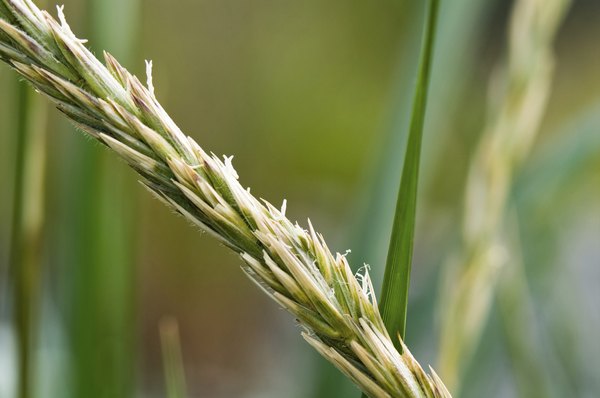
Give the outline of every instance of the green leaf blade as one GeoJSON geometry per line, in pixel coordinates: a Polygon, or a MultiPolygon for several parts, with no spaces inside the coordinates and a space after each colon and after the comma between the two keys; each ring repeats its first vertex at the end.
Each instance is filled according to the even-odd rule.
{"type": "MultiPolygon", "coordinates": [[[[414,97],[408,141],[401,179],[385,271],[380,302],[380,310],[387,329],[392,337],[398,334],[403,340],[405,336],[406,319],[416,216],[416,199],[418,187],[419,169],[423,130],[433,53],[434,42],[439,6],[439,0],[430,0],[416,86],[414,97]]],[[[393,338],[396,349],[401,350],[400,340],[393,338]]]]}

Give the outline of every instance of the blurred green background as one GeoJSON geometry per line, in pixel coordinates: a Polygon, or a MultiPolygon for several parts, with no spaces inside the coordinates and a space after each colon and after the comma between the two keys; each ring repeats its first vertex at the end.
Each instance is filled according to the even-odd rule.
{"type": "MultiPolygon", "coordinates": [[[[237,0],[64,0],[66,12],[75,34],[89,38],[97,55],[103,48],[116,55],[126,67],[143,77],[143,59],[153,59],[157,96],[181,128],[210,152],[232,155],[243,184],[274,204],[288,199],[288,216],[304,224],[308,216],[336,251],[352,250],[350,261],[357,268],[370,263],[376,284],[380,285],[397,189],[421,32],[424,2],[394,0],[381,2],[237,0]]],[[[236,256],[177,217],[148,195],[125,164],[73,129],[52,109],[47,118],[44,211],[39,257],[39,311],[34,311],[32,380],[35,397],[164,397],[165,389],[159,332],[160,319],[173,316],[178,323],[189,397],[358,397],[358,393],[305,345],[293,320],[244,278],[236,256]]],[[[466,378],[464,397],[596,397],[600,392],[600,138],[600,1],[576,0],[555,41],[557,64],[553,91],[538,140],[515,181],[509,214],[518,219],[520,249],[530,293],[531,317],[523,320],[495,305],[466,378]],[[543,379],[519,377],[532,366],[543,379]],[[535,345],[518,343],[526,330],[535,345]]],[[[407,339],[413,353],[422,364],[436,364],[438,316],[436,309],[440,269],[458,244],[466,171],[486,118],[486,102],[490,75],[505,53],[509,1],[452,0],[442,3],[424,143],[423,165],[407,339]]],[[[12,321],[15,315],[10,257],[18,121],[17,82],[14,74],[4,65],[0,66],[0,390],[0,397],[12,398],[17,385],[17,344],[12,321]]]]}

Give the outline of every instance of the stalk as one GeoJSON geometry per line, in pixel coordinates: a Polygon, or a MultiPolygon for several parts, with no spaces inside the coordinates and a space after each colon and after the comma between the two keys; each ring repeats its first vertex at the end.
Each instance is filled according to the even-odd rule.
{"type": "MultiPolygon", "coordinates": [[[[507,65],[503,74],[504,84],[501,100],[495,98],[490,107],[490,116],[481,140],[471,164],[466,188],[463,227],[463,242],[461,250],[448,265],[449,270],[440,301],[442,320],[440,339],[440,365],[444,378],[452,391],[459,392],[461,374],[480,338],[481,332],[490,309],[501,265],[509,260],[502,239],[503,220],[506,203],[512,184],[512,177],[528,153],[537,133],[550,91],[554,61],[552,42],[557,29],[569,3],[569,0],[521,0],[515,3],[511,19],[507,65]]],[[[498,89],[498,80],[493,80],[493,89],[498,89]]]]}
{"type": "Polygon", "coordinates": [[[186,388],[185,376],[182,357],[178,323],[174,318],[163,318],[160,323],[159,328],[165,376],[165,381],[167,393],[167,398],[183,398],[187,397],[186,388]]]}
{"type": "Polygon", "coordinates": [[[14,323],[16,331],[18,366],[17,397],[28,398],[32,396],[35,383],[35,353],[34,348],[37,335],[42,271],[42,242],[44,194],[46,105],[23,84],[19,82],[14,92],[17,99],[15,162],[15,171],[13,193],[13,216],[11,230],[11,244],[9,250],[9,261],[14,287],[14,323]]]}
{"type": "MultiPolygon", "coordinates": [[[[423,43],[416,86],[413,101],[413,107],[408,140],[400,185],[382,288],[380,309],[383,320],[390,335],[399,335],[403,341],[405,336],[407,308],[416,214],[416,200],[418,184],[421,148],[424,120],[426,108],[435,35],[439,5],[439,0],[430,0],[428,9],[423,43]]],[[[394,340],[397,350],[402,350],[400,340],[394,340]]]]}
{"type": "Polygon", "coordinates": [[[239,183],[231,158],[210,155],[180,130],[159,103],[155,95],[150,62],[147,69],[147,86],[143,85],[109,54],[105,54],[106,66],[96,59],[70,29],[60,7],[59,12],[60,25],[49,13],[40,10],[28,0],[3,0],[6,10],[0,9],[0,30],[4,32],[0,40],[0,57],[55,103],[58,108],[82,130],[114,151],[139,173],[146,188],[165,204],[209,233],[240,256],[244,263],[242,269],[258,287],[297,318],[304,330],[302,334],[308,343],[349,377],[370,397],[450,397],[448,391],[433,371],[428,376],[404,345],[401,353],[396,350],[381,318],[368,272],[354,276],[344,255],[330,252],[324,238],[310,225],[305,229],[285,217],[285,205],[280,209],[255,197],[239,183]]]}

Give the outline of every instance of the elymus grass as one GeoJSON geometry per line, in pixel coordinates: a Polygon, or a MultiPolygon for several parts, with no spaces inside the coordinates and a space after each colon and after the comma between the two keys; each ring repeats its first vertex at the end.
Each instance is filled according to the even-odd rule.
{"type": "Polygon", "coordinates": [[[39,10],[31,0],[2,0],[0,8],[0,57],[56,104],[57,108],[88,134],[112,149],[142,176],[142,182],[157,198],[239,254],[244,263],[242,268],[255,284],[298,319],[304,330],[302,335],[315,349],[334,364],[371,397],[450,397],[448,391],[434,372],[427,375],[405,346],[401,354],[394,348],[393,339],[387,332],[378,310],[375,296],[368,272],[354,276],[345,256],[329,250],[324,239],[311,225],[305,229],[285,218],[285,205],[280,209],[256,198],[241,186],[230,158],[221,159],[208,153],[179,129],[156,99],[149,62],[147,87],[120,65],[113,56],[105,53],[105,67],[71,31],[60,7],[58,23],[48,12],[39,10]]]}

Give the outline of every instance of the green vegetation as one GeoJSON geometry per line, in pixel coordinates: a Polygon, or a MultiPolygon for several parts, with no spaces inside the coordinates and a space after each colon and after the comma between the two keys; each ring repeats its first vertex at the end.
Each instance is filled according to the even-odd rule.
{"type": "Polygon", "coordinates": [[[70,0],[56,14],[52,3],[29,0],[0,0],[0,247],[0,398],[167,396],[333,398],[360,395],[375,397],[590,397],[600,391],[596,282],[600,215],[598,201],[600,76],[597,72],[598,4],[565,0],[455,1],[349,3],[342,0],[294,2],[162,2],[70,0]],[[48,113],[48,99],[60,110],[48,113]]]}

